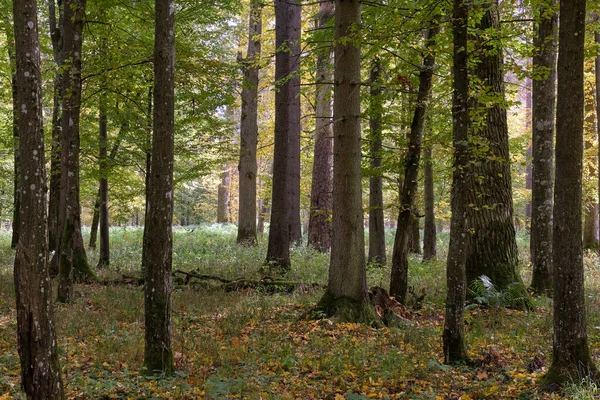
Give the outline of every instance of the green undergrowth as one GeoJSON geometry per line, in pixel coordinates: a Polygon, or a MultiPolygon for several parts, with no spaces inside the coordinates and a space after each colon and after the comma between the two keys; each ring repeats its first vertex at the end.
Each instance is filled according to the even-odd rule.
{"type": "MultiPolygon", "coordinates": [[[[177,372],[174,378],[159,379],[142,376],[144,321],[142,287],[134,285],[76,285],[73,304],[56,306],[55,318],[62,371],[69,399],[322,399],[449,399],[523,399],[594,398],[598,391],[594,383],[584,381],[568,385],[562,393],[541,393],[536,383],[550,365],[552,321],[551,302],[548,298],[535,298],[535,311],[525,312],[498,307],[474,308],[466,311],[466,345],[474,365],[451,367],[442,364],[441,336],[443,324],[445,289],[445,257],[424,264],[418,256],[410,256],[410,283],[416,293],[427,292],[422,308],[412,311],[411,323],[395,328],[375,328],[367,324],[348,323],[323,315],[318,319],[309,318],[317,303],[323,296],[323,289],[311,287],[288,294],[267,295],[250,289],[233,292],[180,285],[175,287],[173,298],[173,352],[177,372]]],[[[173,268],[231,279],[241,278],[256,279],[266,253],[266,236],[255,249],[235,245],[235,227],[228,225],[208,225],[174,229],[173,268]]],[[[23,398],[19,386],[19,365],[16,347],[16,321],[12,276],[13,253],[10,249],[10,234],[0,231],[0,399],[23,398]]],[[[138,275],[141,253],[142,229],[128,227],[111,229],[111,264],[108,270],[98,271],[101,279],[117,279],[124,275],[138,275]]],[[[587,254],[586,260],[588,326],[591,351],[596,363],[600,354],[600,267],[595,255],[587,254]]],[[[329,256],[304,248],[292,250],[292,268],[285,280],[326,285],[329,256]]],[[[389,267],[369,266],[368,285],[388,287],[389,267]]],[[[88,251],[91,265],[96,265],[97,252],[88,251]]],[[[442,236],[439,249],[445,246],[442,236]]]]}

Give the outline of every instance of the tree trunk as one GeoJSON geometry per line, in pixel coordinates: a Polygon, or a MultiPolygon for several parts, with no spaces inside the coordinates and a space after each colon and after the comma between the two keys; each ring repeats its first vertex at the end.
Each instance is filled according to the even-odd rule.
{"type": "MultiPolygon", "coordinates": [[[[420,232],[420,219],[418,215],[418,208],[413,208],[411,212],[411,217],[409,221],[409,224],[408,253],[422,255],[420,232]]],[[[418,187],[414,190],[418,191],[418,187]]]]}
{"type": "Polygon", "coordinates": [[[431,144],[424,148],[424,158],[423,162],[424,166],[424,215],[423,260],[429,260],[435,258],[437,249],[437,239],[435,219],[435,208],[434,185],[433,172],[432,149],[431,144]]]}
{"type": "Polygon", "coordinates": [[[290,230],[290,215],[291,211],[290,182],[291,173],[288,171],[293,162],[287,160],[291,157],[290,148],[291,138],[298,127],[299,122],[295,120],[297,100],[294,95],[299,88],[297,79],[288,79],[297,69],[299,54],[284,48],[295,49],[293,42],[300,39],[297,23],[300,18],[300,4],[283,0],[275,0],[276,28],[276,42],[275,79],[278,83],[275,95],[275,138],[273,164],[273,177],[271,215],[267,255],[265,264],[269,269],[284,272],[290,269],[290,255],[289,250],[291,237],[290,230]]]}
{"type": "Polygon", "coordinates": [[[144,291],[145,307],[145,336],[144,373],[150,375],[163,374],[168,376],[174,373],[173,355],[171,346],[172,338],[172,278],[171,274],[172,262],[173,175],[174,153],[174,81],[175,53],[174,0],[155,0],[154,84],[154,105],[152,147],[152,164],[147,191],[147,205],[145,231],[152,233],[144,235],[144,257],[142,261],[145,281],[144,291]]]}
{"type": "Polygon", "coordinates": [[[419,78],[420,82],[417,100],[410,132],[408,151],[405,160],[405,171],[399,213],[392,257],[392,268],[390,286],[390,295],[395,297],[400,303],[405,304],[408,285],[408,243],[409,235],[413,236],[413,248],[419,244],[418,220],[413,215],[414,200],[418,187],[418,175],[422,141],[428,104],[430,98],[435,58],[432,48],[435,44],[435,37],[439,31],[438,21],[432,21],[427,33],[425,54],[419,78]],[[416,241],[414,233],[415,225],[417,230],[416,241]]]}
{"type": "MultiPolygon", "coordinates": [[[[302,238],[300,211],[300,171],[301,167],[300,156],[301,109],[300,104],[300,70],[299,72],[301,53],[301,2],[297,0],[293,1],[285,0],[284,3],[290,3],[287,7],[286,31],[287,55],[289,66],[286,76],[288,88],[287,99],[288,114],[287,119],[288,141],[288,181],[287,179],[289,202],[289,244],[293,246],[301,244],[302,238]]],[[[281,0],[275,1],[281,4],[281,0]]]]}
{"type": "Polygon", "coordinates": [[[53,317],[52,289],[49,277],[46,214],[46,182],[42,98],[42,89],[36,0],[14,0],[13,6],[16,59],[16,93],[14,107],[19,111],[17,121],[20,135],[19,148],[21,164],[19,169],[20,213],[19,223],[20,233],[14,263],[14,276],[16,296],[18,348],[20,359],[22,385],[28,399],[65,399],[58,357],[53,317]]]}
{"type": "MultiPolygon", "coordinates": [[[[583,239],[583,245],[584,249],[594,250],[598,250],[598,204],[592,199],[587,199],[590,201],[585,208],[584,224],[583,239]]],[[[595,176],[595,173],[588,175],[591,176],[595,176]]]]}
{"type": "Polygon", "coordinates": [[[533,151],[532,168],[532,210],[530,250],[533,267],[531,289],[538,294],[550,293],[552,289],[552,217],[553,203],[554,121],[556,64],[557,16],[556,12],[548,12],[548,7],[556,7],[556,0],[548,0],[547,5],[539,10],[540,20],[535,37],[534,45],[536,49],[533,59],[534,72],[544,71],[540,79],[533,80],[532,87],[532,147],[533,151]]]}
{"type": "Polygon", "coordinates": [[[257,197],[256,193],[257,163],[256,159],[258,135],[258,93],[261,47],[262,21],[262,2],[258,0],[252,0],[250,9],[248,47],[246,58],[241,61],[244,78],[241,98],[242,102],[240,129],[240,144],[239,177],[239,202],[237,243],[253,246],[257,244],[256,226],[257,222],[257,197]]]}
{"type": "MultiPolygon", "coordinates": [[[[512,189],[505,99],[503,65],[503,52],[497,36],[499,32],[499,16],[497,0],[483,4],[484,10],[478,26],[479,31],[491,32],[492,37],[475,37],[479,43],[475,47],[480,49],[479,62],[475,68],[475,75],[480,86],[487,91],[487,95],[479,98],[489,99],[485,101],[474,101],[475,110],[471,117],[474,121],[473,135],[478,157],[474,161],[474,174],[470,175],[468,191],[469,218],[472,240],[466,266],[467,282],[471,282],[483,275],[487,275],[500,291],[515,283],[522,286],[522,281],[518,269],[519,264],[513,216],[512,189]]],[[[519,299],[510,306],[519,307],[530,306],[527,293],[523,285],[519,299]]]]}
{"type": "Polygon", "coordinates": [[[333,187],[333,237],[327,290],[319,305],[328,315],[337,314],[343,319],[359,321],[369,317],[369,310],[374,316],[374,311],[368,306],[364,243],[364,231],[362,201],[360,104],[360,49],[354,37],[361,34],[355,30],[360,27],[361,9],[359,0],[335,0],[335,24],[334,111],[334,164],[333,187]]]}
{"type": "MultiPolygon", "coordinates": [[[[333,76],[332,53],[332,45],[328,44],[324,49],[320,51],[317,57],[315,115],[316,113],[315,130],[314,159],[312,174],[311,199],[308,235],[308,244],[318,251],[323,252],[329,251],[331,247],[332,232],[331,219],[332,204],[333,132],[332,107],[332,86],[333,76]]],[[[325,25],[329,22],[334,15],[334,1],[320,2],[318,16],[317,29],[325,29],[325,25]]]]}
{"type": "Polygon", "coordinates": [[[556,161],[553,223],[553,262],[554,296],[553,309],[554,313],[553,356],[552,364],[544,377],[545,383],[571,381],[580,381],[583,377],[598,378],[598,371],[591,358],[587,340],[582,239],[582,188],[581,184],[582,168],[584,99],[583,83],[584,49],[586,6],[586,0],[560,0],[560,18],[558,67],[556,135],[556,161]]]}
{"type": "MultiPolygon", "coordinates": [[[[146,154],[145,167],[145,204],[144,221],[143,242],[146,243],[146,238],[149,234],[149,231],[145,228],[146,224],[146,218],[149,214],[148,213],[150,195],[150,180],[152,161],[152,151],[153,129],[153,87],[152,85],[148,87],[147,99],[146,122],[146,143],[145,150],[146,154]]],[[[145,268],[146,263],[142,261],[141,269],[141,273],[144,277],[146,273],[145,268]]],[[[146,259],[146,247],[142,245],[142,260],[146,259]]]]}
{"type": "Polygon", "coordinates": [[[376,57],[372,63],[370,74],[370,113],[369,117],[370,133],[370,161],[371,175],[369,181],[369,245],[368,262],[384,265],[387,261],[385,241],[385,227],[383,201],[383,192],[381,167],[382,161],[382,114],[383,110],[382,85],[382,78],[383,68],[380,60],[376,57]]]}
{"type": "Polygon", "coordinates": [[[229,196],[230,198],[229,188],[231,179],[231,175],[229,166],[227,164],[223,166],[221,174],[221,182],[218,187],[218,193],[217,216],[217,223],[225,223],[229,222],[229,196]]]}
{"type": "MultiPolygon", "coordinates": [[[[48,219],[49,251],[56,251],[60,246],[57,239],[60,237],[59,230],[60,185],[61,179],[60,173],[61,145],[62,136],[61,135],[61,104],[63,93],[62,76],[60,70],[63,58],[62,37],[62,28],[64,21],[64,11],[62,7],[62,0],[58,1],[59,5],[58,9],[59,17],[58,24],[56,18],[56,6],[54,0],[49,0],[49,25],[52,42],[53,53],[56,70],[54,77],[52,121],[52,140],[50,158],[50,167],[48,219]]],[[[51,275],[58,275],[58,257],[54,257],[51,266],[51,275]]]]}
{"type": "Polygon", "coordinates": [[[465,195],[468,183],[468,175],[472,173],[469,139],[469,97],[468,46],[468,23],[469,9],[466,0],[454,0],[453,7],[453,35],[454,39],[453,50],[453,106],[452,110],[453,122],[454,165],[451,204],[452,213],[451,220],[450,241],[447,262],[447,293],[443,334],[443,342],[444,362],[448,364],[468,361],[464,340],[464,307],[466,292],[466,258],[470,243],[470,236],[467,223],[467,199],[465,195]]]}
{"type": "Polygon", "coordinates": [[[80,146],[79,127],[81,100],[81,56],[83,36],[83,29],[86,0],[70,0],[65,2],[64,9],[63,40],[63,60],[68,64],[63,73],[62,82],[64,86],[64,91],[62,107],[62,122],[61,171],[59,229],[61,233],[60,246],[56,253],[59,257],[59,275],[58,302],[69,302],[71,298],[74,279],[78,281],[88,278],[95,279],[95,275],[88,263],[81,231],[79,188],[79,156],[80,146]]]}
{"type": "Polygon", "coordinates": [[[97,269],[107,268],[110,263],[109,225],[108,202],[108,159],[107,148],[108,144],[107,129],[106,100],[106,96],[102,95],[99,110],[99,137],[100,141],[99,162],[100,181],[99,182],[99,212],[100,216],[99,220],[100,230],[100,251],[97,269]]]}

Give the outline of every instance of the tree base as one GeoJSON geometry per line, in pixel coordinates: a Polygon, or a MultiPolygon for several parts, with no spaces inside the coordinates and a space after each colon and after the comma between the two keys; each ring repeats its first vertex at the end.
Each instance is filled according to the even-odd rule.
{"type": "Polygon", "coordinates": [[[593,381],[598,383],[600,376],[597,368],[591,359],[588,354],[583,360],[586,361],[574,361],[570,363],[566,362],[553,362],[549,369],[539,382],[545,386],[556,384],[561,385],[568,382],[580,382],[587,377],[593,381]]]}
{"type": "Polygon", "coordinates": [[[382,327],[383,323],[373,307],[367,300],[363,301],[358,301],[348,297],[337,297],[327,290],[324,295],[316,306],[316,311],[321,313],[328,317],[332,317],[341,322],[361,323],[376,327],[382,327]]]}

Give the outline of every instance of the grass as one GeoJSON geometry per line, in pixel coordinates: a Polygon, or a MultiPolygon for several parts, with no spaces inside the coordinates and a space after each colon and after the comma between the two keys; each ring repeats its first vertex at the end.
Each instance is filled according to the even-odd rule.
{"type": "MultiPolygon", "coordinates": [[[[410,281],[417,291],[425,287],[428,294],[422,309],[416,311],[411,326],[377,329],[362,325],[335,323],[329,320],[310,320],[305,317],[323,294],[320,290],[309,290],[288,295],[265,295],[248,290],[240,293],[227,293],[212,289],[176,287],[173,297],[173,345],[177,375],[168,379],[147,379],[140,374],[143,357],[143,297],[141,287],[86,285],[77,286],[74,304],[57,306],[55,317],[62,369],[69,399],[196,399],[246,398],[251,399],[447,399],[454,395],[463,399],[506,398],[530,399],[547,398],[591,399],[599,393],[594,383],[585,381],[565,387],[562,394],[541,393],[535,383],[550,362],[552,321],[550,300],[536,299],[536,312],[522,312],[498,308],[468,310],[466,320],[468,351],[479,362],[477,367],[449,367],[441,364],[441,330],[443,326],[445,272],[444,258],[424,264],[416,255],[410,259],[410,281]],[[530,373],[533,364],[542,368],[530,373]]],[[[173,267],[230,278],[256,278],[266,252],[266,237],[257,248],[242,248],[235,244],[235,227],[230,225],[207,225],[175,229],[173,267]]],[[[20,392],[12,272],[13,255],[8,232],[0,232],[0,399],[24,398],[20,392]]],[[[142,229],[128,227],[111,229],[111,265],[109,271],[100,271],[103,278],[114,278],[138,273],[141,257],[142,229]]],[[[600,354],[600,271],[596,256],[589,254],[586,258],[586,267],[590,345],[595,360],[600,354]]],[[[289,280],[326,284],[329,256],[304,248],[293,249],[289,280]]],[[[369,267],[368,272],[369,285],[389,285],[389,267],[377,268],[369,267]]],[[[520,235],[519,240],[521,255],[526,255],[527,237],[520,235]]],[[[97,253],[88,252],[92,266],[97,262],[97,253]]],[[[393,235],[389,235],[388,252],[391,252],[393,235]]],[[[445,248],[443,237],[438,248],[445,248]]],[[[524,280],[529,272],[524,268],[524,280]]]]}

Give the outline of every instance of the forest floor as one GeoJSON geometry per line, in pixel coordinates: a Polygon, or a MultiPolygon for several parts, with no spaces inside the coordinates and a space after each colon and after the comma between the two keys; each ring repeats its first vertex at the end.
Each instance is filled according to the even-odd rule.
{"type": "MultiPolygon", "coordinates": [[[[177,374],[173,378],[145,377],[140,374],[143,355],[143,288],[133,285],[77,285],[74,304],[57,306],[55,316],[63,377],[69,399],[334,399],[541,399],[575,398],[590,399],[600,396],[600,390],[591,382],[579,382],[556,393],[544,393],[536,383],[550,363],[552,325],[551,302],[546,298],[537,299],[535,312],[520,312],[497,306],[467,310],[467,348],[476,366],[450,367],[442,364],[441,334],[443,325],[445,273],[443,260],[423,263],[415,256],[410,265],[411,284],[419,291],[425,287],[428,294],[421,309],[414,312],[411,324],[400,328],[373,328],[364,325],[339,323],[328,319],[313,320],[307,317],[322,294],[322,290],[309,287],[291,294],[265,294],[251,290],[229,293],[202,285],[177,286],[173,296],[174,352],[177,374]]],[[[209,225],[201,227],[176,229],[174,236],[174,268],[230,278],[256,278],[265,253],[265,245],[245,250],[235,245],[235,227],[209,225]]],[[[17,352],[12,259],[8,232],[0,233],[0,399],[23,399],[19,386],[19,361],[17,352]]],[[[135,274],[140,264],[142,229],[116,228],[111,231],[112,259],[110,270],[98,273],[103,278],[112,279],[135,274]]],[[[597,363],[600,357],[600,267],[597,259],[588,255],[586,261],[588,328],[592,354],[597,363]]],[[[326,284],[328,257],[300,247],[294,251],[290,280],[326,284]]],[[[369,285],[387,287],[389,268],[368,268],[369,285]]],[[[527,237],[518,236],[525,260],[527,237]]],[[[446,237],[441,237],[439,246],[443,255],[446,237]]],[[[91,262],[97,259],[96,251],[89,251],[91,262]]],[[[524,279],[531,272],[524,267],[524,279]]],[[[388,247],[390,251],[392,238],[390,233],[388,247]]]]}

